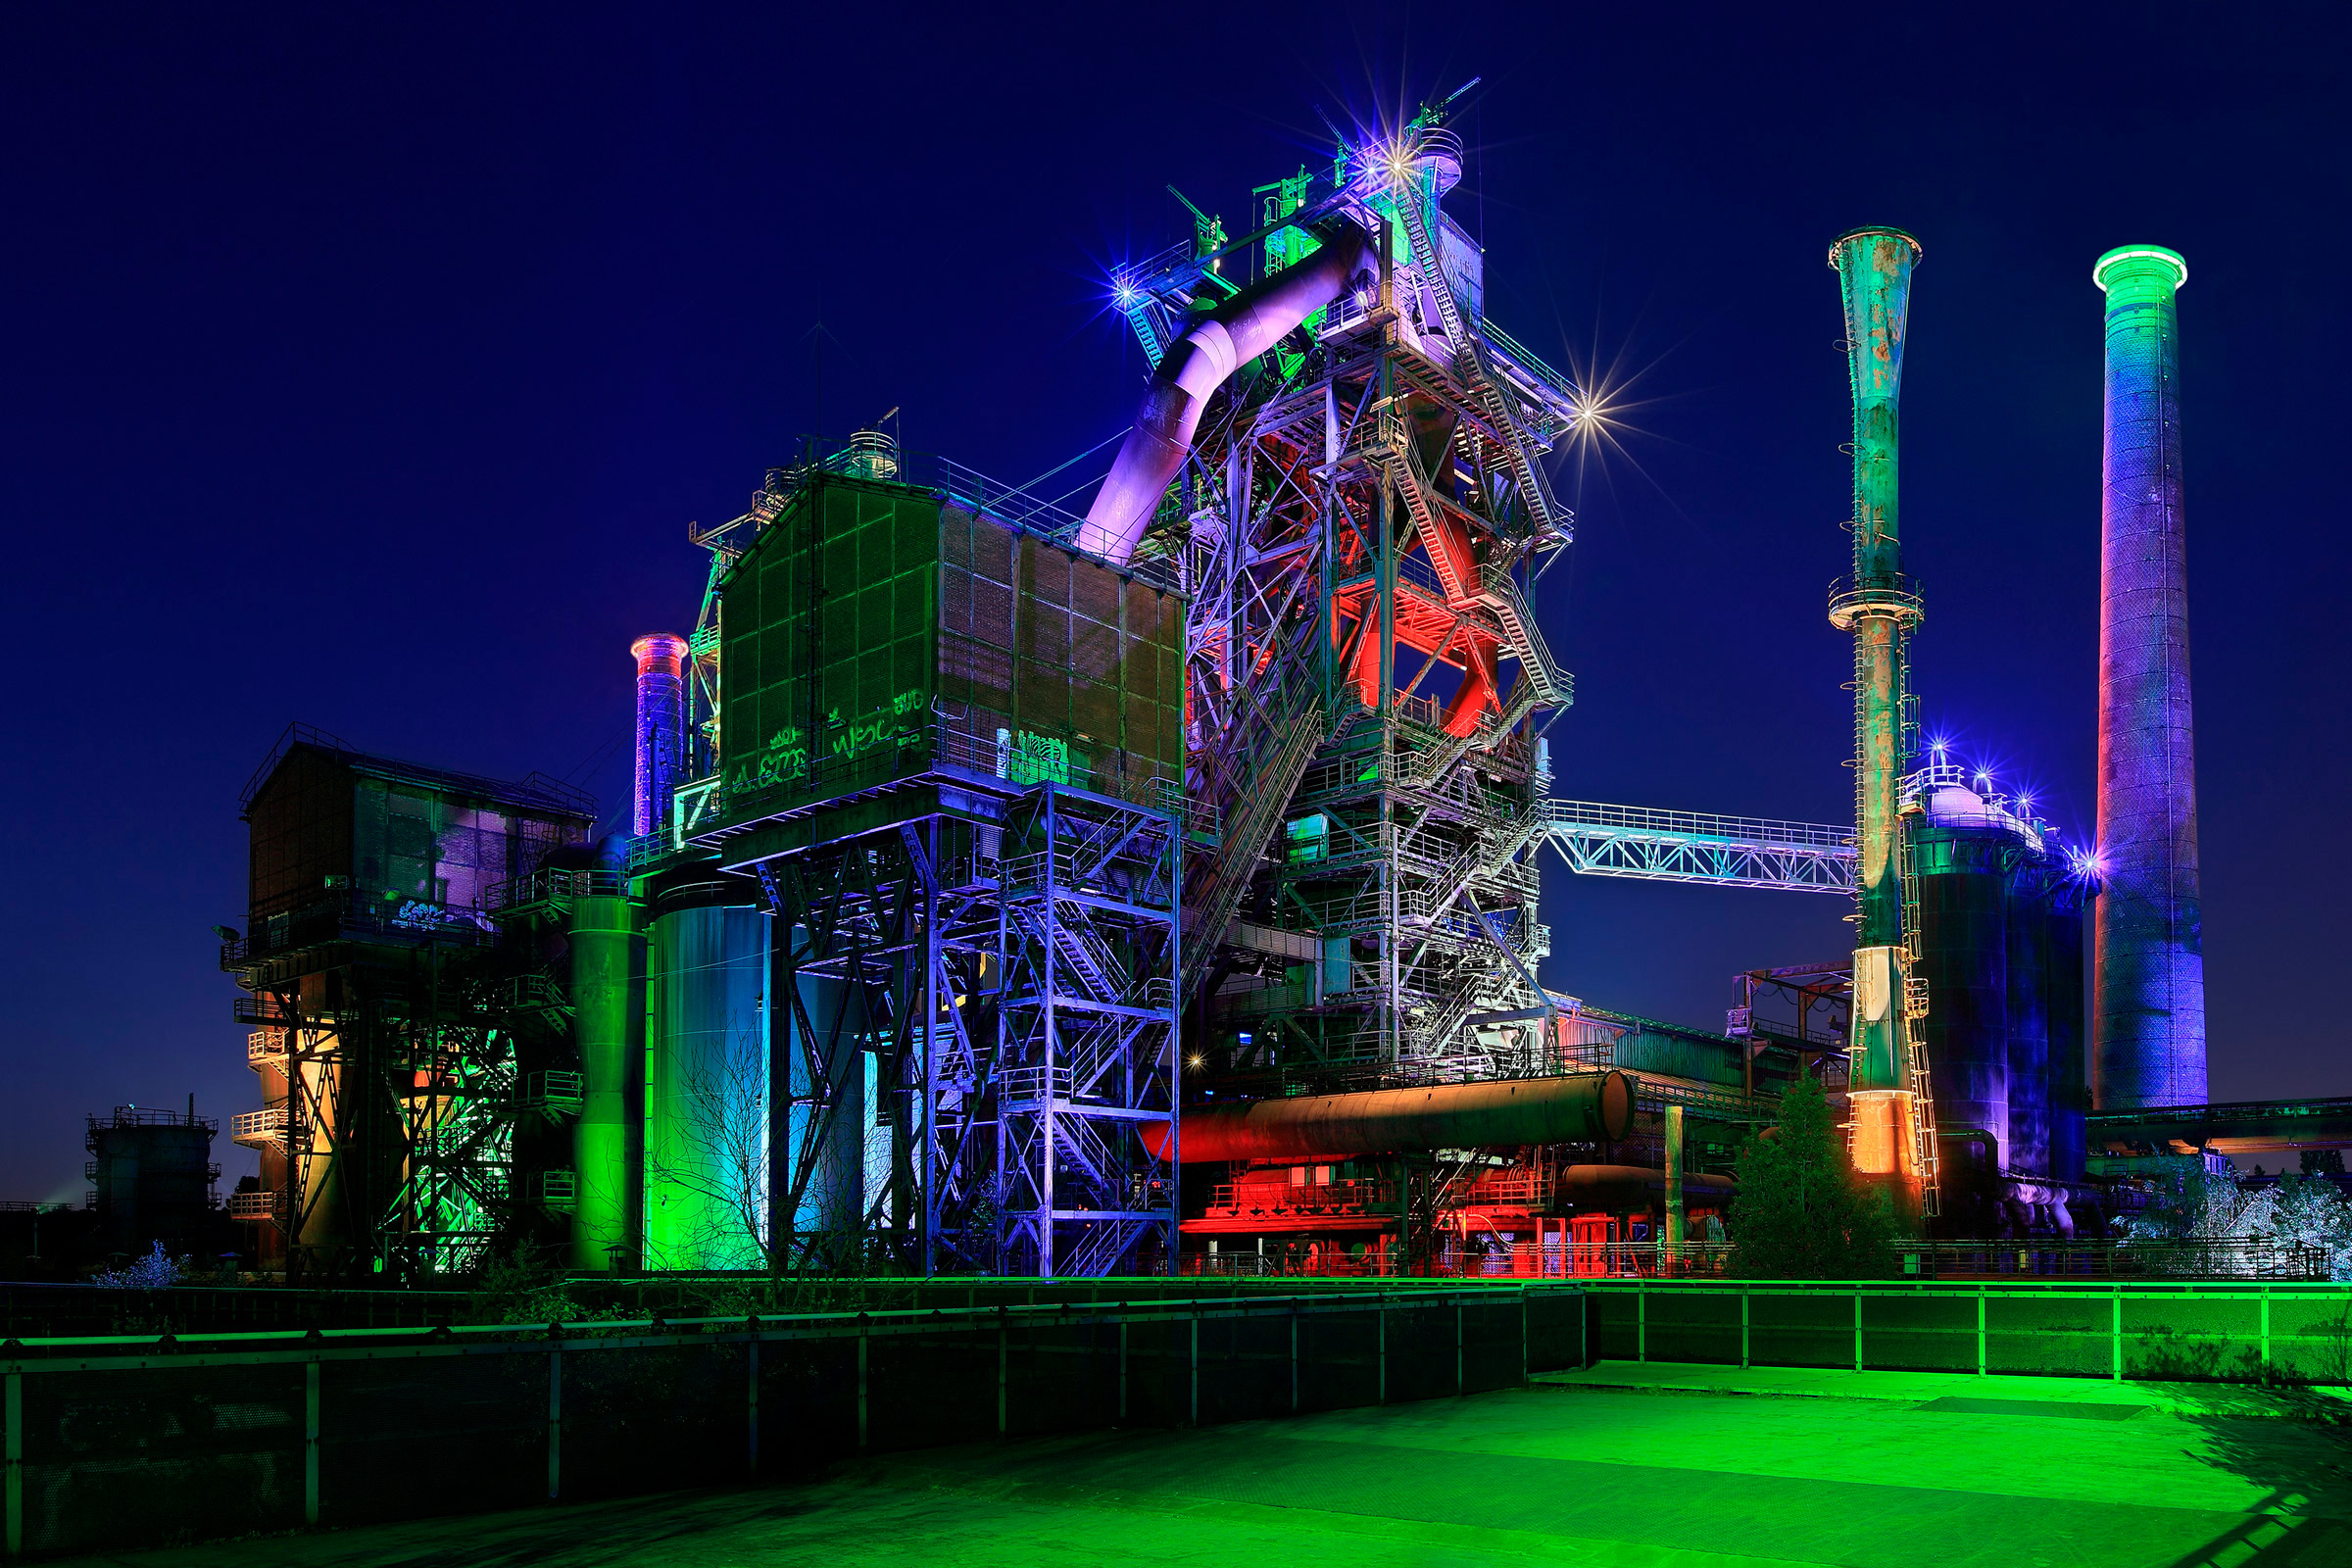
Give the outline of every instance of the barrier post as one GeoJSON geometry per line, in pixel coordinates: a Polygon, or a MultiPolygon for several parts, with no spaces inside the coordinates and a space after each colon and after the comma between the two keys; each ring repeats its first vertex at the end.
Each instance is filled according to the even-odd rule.
{"type": "Polygon", "coordinates": [[[1853,1289],[1852,1301],[1852,1322],[1854,1370],[1858,1373],[1864,1369],[1863,1339],[1863,1291],[1857,1284],[1853,1289]]]}
{"type": "Polygon", "coordinates": [[[756,1478],[759,1472],[760,1432],[760,1363],[758,1320],[755,1315],[749,1323],[750,1335],[746,1343],[748,1371],[747,1386],[747,1475],[756,1478]]]}
{"type": "Polygon", "coordinates": [[[1986,1318],[1986,1294],[1984,1287],[1980,1285],[1976,1299],[1976,1369],[1979,1376],[1985,1376],[1987,1372],[1986,1318]]]}
{"type": "Polygon", "coordinates": [[[1743,1370],[1749,1368],[1751,1361],[1750,1298],[1748,1291],[1742,1288],[1740,1294],[1740,1366],[1743,1370]]]}
{"type": "Polygon", "coordinates": [[[1189,1400],[1190,1424],[1197,1427],[1199,1423],[1200,1364],[1200,1313],[1197,1301],[1192,1310],[1190,1326],[1190,1396],[1189,1400]]]}
{"type": "Polygon", "coordinates": [[[2112,1377],[2113,1381],[2122,1381],[2124,1365],[2122,1331],[2122,1291],[2119,1283],[2114,1289],[2111,1299],[2112,1313],[2111,1320],[2112,1377]]]}
{"type": "Polygon", "coordinates": [[[1646,1286],[1637,1284],[1638,1347],[1638,1361],[1646,1362],[1646,1286]]]}
{"type": "Polygon", "coordinates": [[[319,1455],[321,1364],[315,1356],[305,1363],[304,1519],[306,1526],[317,1526],[319,1518],[319,1455]]]}
{"type": "Polygon", "coordinates": [[[5,1551],[12,1557],[22,1554],[24,1547],[23,1465],[24,1440],[23,1396],[23,1373],[13,1369],[6,1374],[4,1396],[0,1396],[0,1403],[4,1403],[5,1474],[5,1551]]]}
{"type": "Polygon", "coordinates": [[[2267,1370],[2271,1364],[2271,1300],[2267,1284],[2261,1287],[2260,1296],[2260,1363],[2267,1370]]]}
{"type": "Polygon", "coordinates": [[[548,1495],[551,1500],[559,1498],[561,1488],[562,1405],[562,1344],[560,1339],[552,1338],[549,1348],[547,1441],[548,1495]]]}

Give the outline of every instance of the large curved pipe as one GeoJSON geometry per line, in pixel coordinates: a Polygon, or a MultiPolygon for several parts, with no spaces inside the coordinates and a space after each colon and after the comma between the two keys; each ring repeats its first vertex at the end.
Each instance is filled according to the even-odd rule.
{"type": "MultiPolygon", "coordinates": [[[[1492,1081],[1336,1095],[1264,1100],[1218,1106],[1187,1106],[1182,1115],[1181,1150],[1187,1163],[1347,1157],[1407,1150],[1512,1147],[1574,1141],[1605,1141],[1623,1138],[1631,1128],[1636,1097],[1635,1080],[1620,1071],[1565,1077],[1492,1081]]],[[[1165,1157],[1165,1127],[1148,1123],[1141,1131],[1155,1154],[1165,1157]]]]}
{"type": "Polygon", "coordinates": [[[1305,259],[1248,287],[1207,314],[1168,350],[1155,371],[1136,422],[1097,495],[1078,536],[1079,548],[1117,565],[1129,560],[1161,497],[1188,455],[1206,399],[1239,368],[1267,351],[1314,313],[1353,287],[1375,259],[1368,236],[1350,222],[1319,233],[1322,247],[1305,259]]]}

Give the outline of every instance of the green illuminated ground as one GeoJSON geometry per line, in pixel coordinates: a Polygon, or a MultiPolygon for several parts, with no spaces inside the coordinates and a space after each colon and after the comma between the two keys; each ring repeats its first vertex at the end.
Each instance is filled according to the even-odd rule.
{"type": "Polygon", "coordinates": [[[145,1568],[416,1568],[530,1563],[535,1568],[737,1568],[802,1562],[1046,1565],[1130,1562],[1304,1568],[1529,1562],[1683,1568],[1739,1564],[2135,1565],[2352,1564],[2352,1430],[2328,1419],[2348,1406],[2335,1396],[2074,1380],[1611,1365],[1527,1391],[1183,1433],[1149,1432],[930,1451],[855,1463],[806,1487],[696,1494],[139,1554],[145,1568]]]}

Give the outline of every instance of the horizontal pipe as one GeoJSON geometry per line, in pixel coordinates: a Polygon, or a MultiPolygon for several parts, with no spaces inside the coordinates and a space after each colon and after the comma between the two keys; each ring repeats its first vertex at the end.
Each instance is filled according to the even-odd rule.
{"type": "MultiPolygon", "coordinates": [[[[1183,1158],[1189,1163],[1338,1157],[1444,1148],[1492,1148],[1623,1139],[1630,1130],[1636,1099],[1636,1081],[1624,1072],[1612,1071],[1564,1077],[1494,1081],[1185,1107],[1180,1131],[1183,1158]]],[[[1155,1154],[1165,1157],[1167,1140],[1164,1125],[1146,1124],[1143,1137],[1155,1154]]]]}

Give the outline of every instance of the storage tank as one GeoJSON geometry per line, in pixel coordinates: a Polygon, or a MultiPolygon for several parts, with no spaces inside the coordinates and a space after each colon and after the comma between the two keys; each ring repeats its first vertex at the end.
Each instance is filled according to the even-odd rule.
{"type": "Polygon", "coordinates": [[[1981,801],[1963,787],[1951,786],[1934,792],[1923,820],[1913,828],[1913,859],[1922,931],[1917,972],[1928,981],[1930,1009],[1920,1029],[1929,1056],[1938,1129],[1990,1134],[2001,1165],[2013,1166],[2009,1097],[2010,1065],[2008,888],[2011,833],[1982,820],[1981,801]]]}
{"type": "Polygon", "coordinates": [[[2081,882],[2070,879],[2055,886],[2050,901],[2049,958],[2046,970],[2050,1074],[2050,1172],[2059,1183],[2079,1182],[2083,1178],[2090,1095],[2087,1072],[2087,1053],[2085,954],[2087,941],[2086,893],[2081,882]]]}
{"type": "Polygon", "coordinates": [[[768,1125],[770,1090],[770,916],[757,881],[696,863],[662,872],[648,888],[646,1046],[644,1102],[644,1263],[650,1269],[756,1269],[766,1267],[768,1125]]]}
{"type": "Polygon", "coordinates": [[[584,1081],[582,1110],[573,1132],[577,1193],[570,1266],[586,1272],[626,1271],[638,1265],[641,1145],[636,1105],[642,1091],[642,950],[638,905],[627,896],[626,840],[615,837],[603,842],[589,891],[574,899],[570,925],[570,986],[576,1040],[584,1081]]]}
{"type": "Polygon", "coordinates": [[[203,1243],[219,1168],[211,1159],[211,1145],[220,1128],[217,1120],[197,1118],[191,1095],[186,1112],[134,1106],[116,1106],[110,1117],[89,1116],[86,1147],[92,1157],[90,1169],[97,1221],[96,1246],[103,1252],[139,1256],[159,1240],[173,1256],[189,1254],[203,1243]]]}
{"type": "Polygon", "coordinates": [[[2024,1223],[2060,1224],[2052,1193],[2082,1176],[2084,1105],[2082,894],[2053,834],[2028,808],[1992,792],[1989,781],[1938,757],[1906,782],[1911,857],[1920,917],[1918,973],[1929,982],[1928,1011],[1920,1022],[1942,1147],[1972,1151],[1947,1179],[1947,1229],[1963,1236],[2024,1223]]]}

